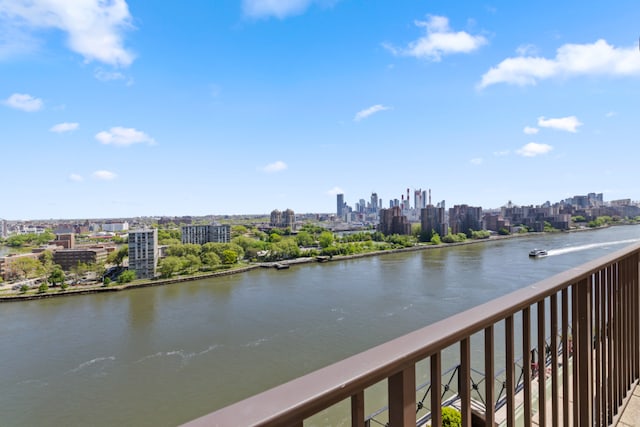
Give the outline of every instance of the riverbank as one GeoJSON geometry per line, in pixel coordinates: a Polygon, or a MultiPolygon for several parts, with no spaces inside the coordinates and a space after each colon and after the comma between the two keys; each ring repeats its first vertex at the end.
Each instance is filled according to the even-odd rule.
{"type": "MultiPolygon", "coordinates": [[[[104,292],[116,292],[139,288],[167,285],[171,284],[243,273],[258,268],[279,268],[302,264],[318,262],[334,262],[367,257],[435,249],[441,249],[456,246],[487,243],[508,239],[539,236],[546,233],[523,233],[500,236],[493,236],[483,239],[466,240],[462,242],[446,243],[435,245],[423,243],[410,247],[348,255],[339,255],[331,257],[304,257],[268,263],[255,263],[219,271],[174,277],[166,279],[143,279],[125,284],[113,284],[106,286],[99,284],[76,286],[62,290],[58,288],[50,288],[46,293],[22,293],[0,294],[0,302],[14,302],[35,300],[47,298],[92,294],[104,292]]],[[[586,231],[597,230],[593,229],[570,230],[567,232],[578,231],[586,231]]]]}

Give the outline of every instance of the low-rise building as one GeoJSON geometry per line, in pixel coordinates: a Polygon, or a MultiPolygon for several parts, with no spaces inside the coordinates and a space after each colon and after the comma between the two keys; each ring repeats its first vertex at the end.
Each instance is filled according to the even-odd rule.
{"type": "Polygon", "coordinates": [[[56,250],[53,254],[53,262],[61,266],[63,270],[68,271],[80,264],[104,264],[106,261],[108,253],[105,248],[97,247],[92,248],[86,248],[66,249],[56,250]]]}

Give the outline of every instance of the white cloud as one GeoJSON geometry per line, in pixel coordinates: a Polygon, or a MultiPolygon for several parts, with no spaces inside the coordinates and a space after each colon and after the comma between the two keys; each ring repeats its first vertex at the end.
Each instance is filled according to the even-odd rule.
{"type": "Polygon", "coordinates": [[[609,118],[613,117],[617,115],[617,112],[613,111],[609,111],[611,112],[606,113],[605,117],[609,118]]]}
{"type": "Polygon", "coordinates": [[[96,134],[95,138],[103,144],[107,145],[112,144],[118,146],[127,146],[139,143],[147,143],[151,145],[155,144],[155,140],[146,134],[133,128],[114,127],[107,131],[103,131],[96,134]]]}
{"type": "Polygon", "coordinates": [[[82,182],[84,179],[81,175],[73,173],[68,176],[69,180],[76,182],[82,182]]]}
{"type": "Polygon", "coordinates": [[[493,153],[493,155],[499,157],[506,156],[510,154],[510,151],[508,150],[504,150],[502,151],[497,151],[493,153]]]}
{"type": "Polygon", "coordinates": [[[378,112],[388,110],[391,108],[387,107],[380,104],[376,104],[366,109],[357,112],[353,120],[355,121],[359,121],[368,117],[378,112]]]}
{"type": "Polygon", "coordinates": [[[262,171],[269,173],[273,173],[278,172],[285,170],[288,166],[282,161],[276,161],[276,162],[268,164],[262,168],[262,171]]]}
{"type": "Polygon", "coordinates": [[[101,68],[97,68],[94,72],[94,77],[98,80],[106,82],[106,81],[123,80],[126,78],[125,75],[120,72],[114,71],[106,71],[101,68]]]}
{"type": "Polygon", "coordinates": [[[545,154],[551,151],[553,147],[547,144],[544,144],[532,142],[523,146],[523,147],[516,151],[520,155],[526,157],[534,157],[540,155],[545,154]]]}
{"type": "Polygon", "coordinates": [[[529,135],[533,135],[538,133],[539,131],[539,129],[534,127],[526,126],[525,127],[523,130],[524,133],[529,135]]]}
{"type": "Polygon", "coordinates": [[[583,124],[574,116],[569,116],[562,118],[554,118],[546,119],[543,117],[538,117],[538,126],[547,128],[551,128],[559,130],[562,130],[574,133],[577,132],[577,128],[583,124]]]}
{"type": "Polygon", "coordinates": [[[483,159],[481,158],[474,158],[470,160],[470,163],[474,165],[479,165],[483,163],[483,159]]]}
{"type": "Polygon", "coordinates": [[[61,123],[57,124],[50,128],[50,131],[53,132],[58,133],[62,133],[71,131],[75,130],[79,127],[79,123],[73,123],[63,122],[65,123],[61,123]]]}
{"type": "Polygon", "coordinates": [[[0,0],[0,27],[5,28],[4,32],[24,34],[20,39],[22,43],[40,30],[57,29],[67,34],[68,47],[73,51],[83,56],[86,62],[97,61],[114,66],[128,66],[134,61],[134,55],[123,46],[123,33],[132,28],[128,6],[126,0],[0,0]]]}
{"type": "Polygon", "coordinates": [[[534,85],[541,80],[556,77],[572,77],[582,75],[626,76],[640,76],[640,57],[636,47],[622,48],[616,48],[601,39],[592,44],[566,44],[557,49],[555,58],[549,59],[540,57],[526,56],[507,58],[484,74],[478,86],[484,88],[493,84],[504,83],[523,86],[528,85],[534,85]]]}
{"type": "Polygon", "coordinates": [[[28,112],[34,112],[40,110],[44,105],[43,101],[39,98],[35,98],[28,94],[24,94],[14,93],[2,103],[12,108],[17,109],[28,112]]]}
{"type": "Polygon", "coordinates": [[[331,196],[335,196],[338,194],[344,194],[344,190],[341,188],[336,186],[327,191],[327,194],[331,196]]]}
{"type": "Polygon", "coordinates": [[[288,16],[300,14],[306,10],[313,1],[311,0],[243,0],[242,5],[243,11],[245,15],[254,18],[260,18],[272,16],[282,19],[288,16]]]}
{"type": "Polygon", "coordinates": [[[95,171],[92,175],[95,179],[104,180],[112,180],[116,178],[117,176],[118,175],[113,172],[105,170],[97,170],[99,171],[95,171]]]}
{"type": "Polygon", "coordinates": [[[429,16],[427,21],[415,21],[415,25],[426,29],[426,35],[414,41],[410,42],[406,48],[397,48],[389,44],[382,45],[396,55],[409,56],[428,59],[434,61],[440,61],[443,55],[458,53],[469,53],[478,49],[487,43],[486,37],[480,36],[475,36],[463,31],[454,32],[450,29],[448,18],[441,16],[429,16]]]}
{"type": "Polygon", "coordinates": [[[519,56],[532,55],[537,55],[538,50],[534,45],[530,44],[525,44],[527,45],[521,45],[516,48],[516,52],[519,56]]]}

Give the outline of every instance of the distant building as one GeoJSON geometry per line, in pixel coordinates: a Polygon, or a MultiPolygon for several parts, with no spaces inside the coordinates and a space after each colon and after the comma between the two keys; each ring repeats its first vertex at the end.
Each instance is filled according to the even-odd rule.
{"type": "Polygon", "coordinates": [[[393,208],[387,209],[381,209],[379,213],[379,223],[376,229],[386,235],[398,234],[401,235],[411,235],[411,225],[407,219],[402,213],[400,206],[394,206],[393,208]]]}
{"type": "Polygon", "coordinates": [[[97,248],[77,249],[61,249],[53,252],[53,262],[61,266],[63,270],[68,271],[79,264],[104,264],[106,261],[108,253],[106,249],[101,247],[95,247],[97,248]]]}
{"type": "Polygon", "coordinates": [[[228,243],[231,239],[231,226],[227,224],[222,225],[218,224],[210,224],[208,225],[187,225],[181,227],[181,240],[183,244],[200,244],[200,245],[211,242],[220,243],[228,243]]]}
{"type": "Polygon", "coordinates": [[[482,230],[482,207],[474,207],[462,204],[464,205],[454,205],[454,207],[449,209],[449,224],[453,234],[464,233],[466,234],[469,230],[477,231],[482,230]]]}
{"type": "Polygon", "coordinates": [[[497,213],[492,213],[490,214],[485,214],[483,218],[484,228],[491,231],[498,232],[502,229],[506,230],[510,232],[512,231],[511,222],[507,219],[503,218],[501,214],[497,213]]]}
{"type": "Polygon", "coordinates": [[[135,272],[137,278],[154,278],[158,262],[158,236],[157,229],[142,229],[140,230],[131,230],[128,235],[129,269],[135,272]]]}
{"type": "Polygon", "coordinates": [[[448,224],[446,224],[444,202],[442,206],[437,206],[429,205],[421,210],[421,228],[422,232],[426,233],[430,236],[435,233],[442,237],[446,236],[448,233],[448,224]]]}
{"type": "Polygon", "coordinates": [[[102,226],[102,231],[109,232],[119,232],[126,231],[129,229],[129,225],[127,221],[119,222],[113,221],[109,221],[111,222],[103,223],[102,226]]]}
{"type": "Polygon", "coordinates": [[[377,213],[379,209],[379,201],[377,193],[372,193],[370,199],[370,203],[371,213],[377,213]]]}
{"type": "Polygon", "coordinates": [[[295,214],[293,210],[289,209],[282,212],[276,209],[277,210],[272,211],[270,217],[270,226],[275,227],[281,228],[285,228],[289,227],[292,231],[295,227],[295,214]]]}
{"type": "Polygon", "coordinates": [[[75,233],[67,233],[65,234],[56,234],[56,239],[50,243],[56,246],[59,246],[65,249],[74,249],[75,245],[75,233]]]}
{"type": "Polygon", "coordinates": [[[344,209],[345,205],[344,198],[344,194],[337,194],[337,217],[342,218],[344,214],[344,209]]]}

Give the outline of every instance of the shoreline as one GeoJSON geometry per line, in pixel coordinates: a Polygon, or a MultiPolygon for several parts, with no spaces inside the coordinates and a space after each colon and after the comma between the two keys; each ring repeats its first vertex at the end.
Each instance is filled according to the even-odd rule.
{"type": "MultiPolygon", "coordinates": [[[[279,265],[290,266],[300,264],[327,262],[335,262],[353,259],[390,254],[436,249],[441,249],[456,246],[484,243],[494,241],[517,238],[539,236],[547,233],[545,232],[516,234],[501,236],[493,236],[483,239],[467,240],[463,242],[445,243],[438,245],[420,244],[410,247],[348,255],[341,255],[325,258],[321,261],[315,257],[303,257],[275,262],[261,263],[256,263],[236,268],[187,276],[181,276],[165,279],[152,279],[139,283],[129,283],[121,285],[116,284],[108,286],[100,284],[73,289],[62,290],[40,294],[22,294],[0,295],[0,303],[7,302],[13,302],[30,301],[42,299],[109,292],[118,292],[133,289],[168,285],[178,283],[225,276],[242,273],[259,268],[275,268],[279,265]]],[[[608,227],[604,227],[570,230],[558,232],[569,232],[592,231],[608,227]]]]}

